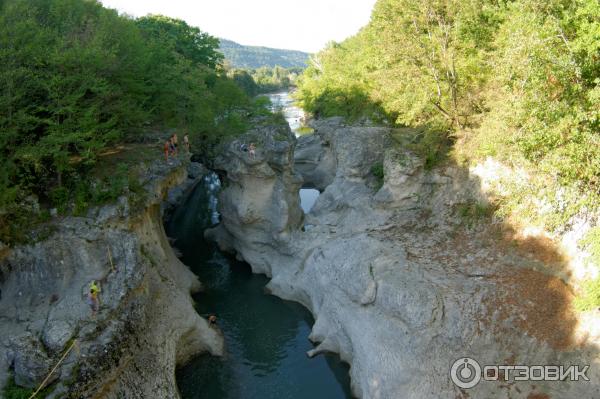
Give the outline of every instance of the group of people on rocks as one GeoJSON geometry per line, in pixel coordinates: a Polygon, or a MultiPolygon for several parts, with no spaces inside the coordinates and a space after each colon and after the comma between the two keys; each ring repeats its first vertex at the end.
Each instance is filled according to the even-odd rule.
{"type": "MultiPolygon", "coordinates": [[[[178,155],[179,153],[178,137],[176,133],[172,133],[169,137],[164,143],[163,152],[164,150],[165,161],[169,162],[169,157],[173,157],[178,155]]],[[[255,159],[256,155],[256,145],[253,143],[248,144],[241,144],[240,150],[244,152],[248,153],[250,159],[255,159]]],[[[190,143],[188,134],[186,133],[183,137],[183,145],[185,149],[188,154],[190,153],[190,143]]]]}
{"type": "MultiPolygon", "coordinates": [[[[178,137],[176,133],[174,133],[164,142],[164,149],[165,159],[168,163],[169,156],[174,156],[178,155],[179,151],[178,146],[178,137]]],[[[183,138],[183,144],[185,149],[187,153],[190,153],[190,144],[188,134],[186,133],[183,138]]]]}

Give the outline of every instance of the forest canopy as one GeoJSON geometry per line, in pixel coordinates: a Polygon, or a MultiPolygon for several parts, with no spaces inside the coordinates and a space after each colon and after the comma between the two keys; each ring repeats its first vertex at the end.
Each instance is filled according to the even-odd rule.
{"type": "Polygon", "coordinates": [[[189,132],[197,141],[218,142],[222,137],[242,131],[253,104],[240,87],[221,70],[222,54],[218,52],[219,40],[182,21],[162,16],[149,16],[137,19],[119,15],[117,11],[105,8],[98,1],[82,0],[5,0],[0,3],[0,159],[0,239],[13,236],[11,230],[15,220],[31,218],[22,208],[23,203],[49,202],[50,206],[58,206],[75,197],[82,203],[90,203],[87,175],[104,149],[125,141],[134,141],[148,129],[173,128],[189,132]]]}
{"type": "Polygon", "coordinates": [[[433,162],[439,155],[436,150],[461,137],[474,155],[517,156],[555,177],[562,184],[574,186],[587,192],[600,190],[600,3],[596,0],[423,0],[378,0],[368,25],[356,35],[341,43],[332,43],[311,59],[310,65],[300,79],[297,97],[304,108],[318,116],[342,115],[354,119],[367,117],[396,125],[425,128],[428,136],[428,156],[433,162]]]}
{"type": "Polygon", "coordinates": [[[224,55],[226,59],[234,68],[251,69],[257,69],[263,67],[273,68],[277,66],[285,68],[305,68],[308,60],[309,54],[301,51],[270,48],[266,47],[242,45],[232,41],[224,39],[220,39],[220,44],[219,49],[224,55]]]}

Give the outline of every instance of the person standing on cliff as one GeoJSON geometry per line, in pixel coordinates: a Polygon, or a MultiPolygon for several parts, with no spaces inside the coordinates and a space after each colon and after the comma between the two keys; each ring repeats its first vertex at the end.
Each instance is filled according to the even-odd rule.
{"type": "Polygon", "coordinates": [[[186,133],[183,138],[183,140],[184,146],[188,154],[189,152],[190,154],[190,146],[188,134],[186,133]]]}
{"type": "Polygon", "coordinates": [[[254,143],[251,143],[249,147],[249,154],[251,159],[254,159],[255,157],[255,155],[256,147],[254,143]]]}

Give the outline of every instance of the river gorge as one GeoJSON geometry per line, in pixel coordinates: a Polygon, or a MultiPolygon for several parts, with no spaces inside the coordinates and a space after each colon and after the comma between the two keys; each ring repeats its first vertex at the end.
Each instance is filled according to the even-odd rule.
{"type": "MultiPolygon", "coordinates": [[[[34,389],[58,363],[47,398],[258,398],[497,398],[530,399],[600,397],[597,366],[589,370],[590,383],[540,381],[509,384],[485,381],[466,391],[449,378],[453,362],[471,356],[483,364],[596,364],[600,331],[593,318],[576,320],[569,308],[573,296],[561,277],[567,271],[577,272],[577,262],[568,262],[537,236],[521,236],[511,225],[467,219],[463,207],[486,203],[500,176],[512,179],[510,169],[492,160],[470,168],[452,163],[428,170],[421,158],[392,136],[399,131],[367,122],[351,124],[338,117],[309,121],[314,133],[298,137],[286,123],[259,126],[221,146],[210,169],[186,159],[155,160],[146,170],[140,183],[147,194],[132,208],[129,198],[91,210],[86,215],[59,218],[51,235],[33,244],[19,246],[4,254],[0,264],[0,333],[0,383],[10,380],[34,389]],[[84,290],[92,279],[102,285],[102,305],[96,317],[90,318],[84,290]],[[242,149],[251,141],[257,144],[255,156],[242,149]],[[215,326],[206,320],[215,314],[215,326]],[[33,293],[23,301],[23,292],[33,293]]],[[[570,260],[582,256],[575,247],[570,260]]],[[[564,233],[566,246],[572,231],[564,233]]]]}
{"type": "Polygon", "coordinates": [[[212,172],[200,183],[175,213],[167,225],[167,234],[175,240],[175,246],[182,254],[181,260],[193,270],[204,284],[205,290],[195,296],[196,308],[201,315],[215,314],[225,339],[225,354],[221,357],[199,357],[178,371],[178,385],[183,398],[303,398],[312,397],[345,398],[350,396],[348,370],[335,355],[329,354],[312,359],[306,357],[306,352],[314,348],[307,339],[314,321],[309,312],[299,304],[282,300],[274,296],[266,294],[264,288],[268,281],[266,277],[252,273],[248,265],[220,252],[214,244],[205,241],[203,234],[205,229],[212,226],[211,220],[215,210],[210,205],[215,203],[219,187],[218,177],[212,172]]]}
{"type": "MultiPolygon", "coordinates": [[[[203,283],[205,290],[195,296],[197,310],[202,316],[217,315],[218,327],[223,332],[226,347],[224,356],[216,358],[205,356],[199,357],[178,371],[178,385],[183,399],[204,398],[301,398],[313,397],[350,398],[348,368],[332,353],[310,359],[305,353],[315,348],[308,339],[314,320],[309,311],[299,304],[282,300],[266,293],[264,288],[268,281],[266,277],[252,273],[250,266],[220,252],[216,245],[204,240],[204,230],[218,223],[217,199],[221,184],[216,173],[208,173],[172,215],[166,226],[166,231],[181,255],[182,262],[190,267],[203,283]]],[[[275,109],[284,113],[291,129],[298,129],[304,112],[294,106],[288,92],[269,95],[275,109]]],[[[319,191],[312,189],[300,189],[300,205],[307,213],[316,200],[319,191]]]]}

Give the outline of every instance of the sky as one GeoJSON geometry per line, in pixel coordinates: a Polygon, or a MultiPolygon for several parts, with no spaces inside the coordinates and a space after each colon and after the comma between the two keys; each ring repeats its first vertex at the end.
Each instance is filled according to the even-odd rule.
{"type": "Polygon", "coordinates": [[[203,31],[215,36],[235,41],[241,44],[316,52],[325,46],[331,40],[340,41],[354,34],[369,21],[371,10],[376,0],[156,0],[99,0],[106,6],[137,17],[149,14],[161,14],[185,20],[190,25],[199,27],[203,31]]]}

